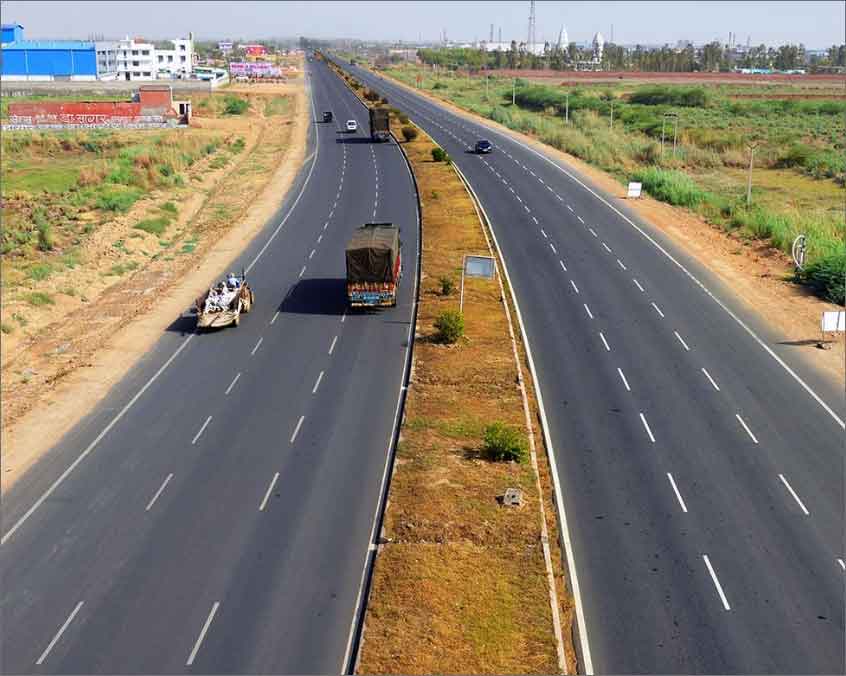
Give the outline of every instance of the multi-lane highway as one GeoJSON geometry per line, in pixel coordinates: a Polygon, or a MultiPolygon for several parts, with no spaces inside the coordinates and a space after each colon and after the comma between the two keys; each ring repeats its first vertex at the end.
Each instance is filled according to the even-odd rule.
{"type": "Polygon", "coordinates": [[[119,387],[3,497],[0,608],[2,615],[2,669],[4,673],[337,673],[344,669],[387,470],[408,361],[417,282],[418,228],[416,199],[410,174],[396,144],[373,144],[364,136],[339,133],[348,118],[367,128],[366,111],[322,62],[307,64],[315,115],[331,109],[335,123],[311,125],[307,163],[279,212],[231,268],[246,268],[258,303],[237,329],[194,335],[190,316],[178,321],[119,387]],[[397,308],[374,314],[345,313],[344,246],[353,228],[372,219],[401,225],[406,267],[397,308]]]}
{"type": "Polygon", "coordinates": [[[515,291],[533,359],[557,476],[559,506],[566,517],[571,575],[578,584],[579,647],[583,667],[600,673],[844,673],[844,389],[833,387],[793,357],[756,318],[733,301],[728,290],[657,231],[566,166],[519,141],[360,68],[340,62],[358,78],[385,95],[443,146],[467,177],[491,223],[515,291]],[[467,152],[480,137],[493,141],[494,153],[482,157],[467,152]]]}

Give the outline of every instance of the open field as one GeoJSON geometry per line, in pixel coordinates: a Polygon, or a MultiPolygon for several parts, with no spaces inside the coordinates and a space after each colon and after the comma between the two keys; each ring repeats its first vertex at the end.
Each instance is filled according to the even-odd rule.
{"type": "Polygon", "coordinates": [[[294,119],[305,104],[301,87],[289,86],[247,95],[229,92],[193,95],[195,118],[189,129],[142,131],[99,130],[52,133],[9,132],[3,135],[2,328],[3,430],[32,407],[60,377],[64,377],[113,332],[142,310],[162,301],[167,289],[214,248],[216,241],[242,219],[278,169],[290,145],[294,119]]]}
{"type": "Polygon", "coordinates": [[[435,77],[415,66],[391,68],[389,74],[412,86],[418,74],[423,75],[422,88],[461,107],[535,137],[613,175],[621,182],[639,179],[650,194],[673,205],[688,208],[721,227],[755,239],[769,240],[775,248],[788,252],[796,234],[807,233],[809,270],[804,279],[824,298],[843,303],[842,273],[846,265],[846,228],[843,211],[846,162],[844,151],[846,101],[830,99],[737,100],[717,88],[619,85],[585,85],[573,88],[544,86],[523,81],[499,78],[435,77]],[[746,207],[746,168],[749,162],[748,142],[757,142],[751,208],[746,207]],[[678,113],[677,146],[673,152],[673,119],[665,113],[678,113]],[[662,153],[662,125],[665,141],[662,153]],[[512,93],[517,105],[511,106],[512,93]]]}

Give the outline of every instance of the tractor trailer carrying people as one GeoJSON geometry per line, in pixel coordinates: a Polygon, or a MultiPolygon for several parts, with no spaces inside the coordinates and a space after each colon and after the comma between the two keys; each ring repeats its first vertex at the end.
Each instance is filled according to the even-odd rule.
{"type": "Polygon", "coordinates": [[[369,223],[356,229],[346,248],[347,296],[351,307],[368,307],[395,306],[397,301],[397,291],[402,271],[400,229],[391,223],[369,223]]]}

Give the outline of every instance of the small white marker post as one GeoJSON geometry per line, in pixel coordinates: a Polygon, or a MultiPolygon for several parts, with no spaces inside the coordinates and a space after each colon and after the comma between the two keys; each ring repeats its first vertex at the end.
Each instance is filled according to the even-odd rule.
{"type": "Polygon", "coordinates": [[[627,199],[638,199],[641,197],[642,187],[642,182],[629,182],[628,185],[627,195],[627,199]]]}

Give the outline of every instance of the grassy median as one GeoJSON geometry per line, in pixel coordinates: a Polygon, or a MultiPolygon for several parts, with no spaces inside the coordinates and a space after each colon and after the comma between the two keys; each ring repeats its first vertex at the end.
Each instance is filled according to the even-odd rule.
{"type": "MultiPolygon", "coordinates": [[[[422,205],[422,269],[413,369],[382,532],[383,541],[376,559],[357,672],[362,673],[553,673],[559,670],[548,582],[541,543],[540,502],[534,471],[526,453],[527,430],[506,313],[497,280],[467,280],[462,315],[458,315],[462,261],[465,254],[490,255],[474,205],[448,158],[436,162],[432,153],[439,147],[401,114],[392,116],[392,128],[409,159],[417,181],[422,205]],[[501,440],[503,430],[519,461],[496,460],[490,446],[501,440]],[[508,487],[523,490],[521,507],[502,506],[501,498],[508,487]],[[450,333],[449,316],[463,319],[463,329],[450,333]]],[[[362,99],[369,92],[347,80],[362,99]]]]}

